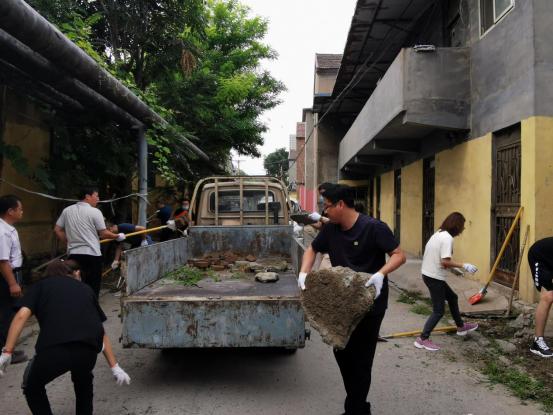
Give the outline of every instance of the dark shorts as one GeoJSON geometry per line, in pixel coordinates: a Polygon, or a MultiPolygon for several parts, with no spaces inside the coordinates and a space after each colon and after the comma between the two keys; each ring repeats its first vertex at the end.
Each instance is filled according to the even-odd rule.
{"type": "Polygon", "coordinates": [[[535,285],[538,291],[541,291],[542,287],[549,291],[553,290],[553,272],[547,265],[542,262],[532,259],[529,255],[529,262],[535,285]]]}

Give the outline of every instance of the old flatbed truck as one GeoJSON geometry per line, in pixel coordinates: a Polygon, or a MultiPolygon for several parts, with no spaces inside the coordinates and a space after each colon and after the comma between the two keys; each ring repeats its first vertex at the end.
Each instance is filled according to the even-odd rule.
{"type": "Polygon", "coordinates": [[[300,242],[293,237],[292,226],[288,224],[288,204],[286,187],[273,177],[216,177],[201,180],[194,190],[190,213],[192,221],[188,236],[124,252],[122,271],[126,281],[122,298],[122,347],[153,348],[273,347],[295,350],[304,346],[306,337],[305,322],[296,276],[303,249],[300,242]],[[168,273],[186,264],[189,259],[201,257],[209,253],[230,251],[253,255],[258,258],[277,257],[285,258],[290,264],[288,270],[280,272],[278,282],[260,283],[251,278],[229,279],[221,281],[203,280],[194,286],[187,286],[162,278],[168,273]]]}

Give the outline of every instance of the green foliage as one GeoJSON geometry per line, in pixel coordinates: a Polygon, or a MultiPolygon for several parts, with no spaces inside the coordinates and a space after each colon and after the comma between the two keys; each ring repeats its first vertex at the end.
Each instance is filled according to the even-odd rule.
{"type": "Polygon", "coordinates": [[[404,292],[402,291],[399,296],[397,300],[397,302],[408,304],[412,304],[411,305],[416,303],[416,299],[410,296],[404,292]]]}
{"type": "Polygon", "coordinates": [[[12,145],[4,143],[0,139],[0,153],[4,159],[9,160],[11,165],[19,174],[35,180],[43,185],[47,189],[53,189],[54,185],[46,170],[41,166],[33,168],[30,166],[20,147],[16,145],[12,145]]]}
{"type": "Polygon", "coordinates": [[[197,268],[186,265],[175,270],[167,273],[162,277],[164,278],[171,279],[177,282],[186,286],[193,286],[206,277],[206,275],[204,272],[197,268]]]}
{"type": "Polygon", "coordinates": [[[19,146],[6,144],[0,141],[0,154],[6,159],[10,160],[12,167],[19,173],[26,176],[30,175],[31,171],[30,167],[19,146]]]}
{"type": "MultiPolygon", "coordinates": [[[[208,1],[207,23],[204,38],[184,35],[184,39],[187,44],[193,44],[198,53],[197,65],[191,73],[171,70],[167,72],[165,78],[156,85],[159,94],[168,107],[175,109],[174,122],[197,137],[201,147],[216,164],[224,165],[228,160],[231,149],[242,155],[259,156],[258,146],[263,143],[262,135],[268,128],[258,120],[261,114],[279,103],[277,96],[285,87],[267,73],[260,70],[260,64],[263,59],[273,59],[276,53],[261,42],[267,30],[267,22],[257,17],[252,18],[248,17],[248,9],[234,1],[208,1]]],[[[191,167],[198,177],[209,173],[204,163],[192,161],[191,167]]]]}
{"type": "Polygon", "coordinates": [[[428,315],[432,314],[432,308],[425,304],[423,304],[418,303],[413,305],[410,309],[410,311],[416,314],[423,315],[428,315]]]}
{"type": "Polygon", "coordinates": [[[288,163],[289,165],[288,157],[289,155],[285,148],[279,148],[265,157],[263,165],[267,173],[267,175],[276,177],[286,182],[287,184],[288,178],[288,163]]]}
{"type": "Polygon", "coordinates": [[[549,413],[553,412],[553,397],[550,390],[541,382],[534,379],[529,375],[514,368],[507,367],[495,361],[487,361],[483,372],[487,375],[491,382],[505,385],[519,398],[525,400],[534,400],[542,403],[545,411],[549,413]]]}

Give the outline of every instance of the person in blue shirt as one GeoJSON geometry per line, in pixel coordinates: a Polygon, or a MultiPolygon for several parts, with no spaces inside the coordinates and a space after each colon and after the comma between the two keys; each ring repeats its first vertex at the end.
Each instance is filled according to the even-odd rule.
{"type": "MultiPolygon", "coordinates": [[[[124,242],[117,242],[114,259],[110,267],[114,270],[118,268],[120,264],[121,253],[125,250],[136,248],[140,246],[146,246],[153,243],[152,239],[149,235],[143,234],[145,235],[137,235],[126,238],[124,242]]],[[[130,223],[122,223],[120,224],[113,224],[109,225],[109,230],[118,233],[124,233],[125,235],[147,229],[146,227],[132,224],[130,223]]]]}
{"type": "MultiPolygon", "coordinates": [[[[167,203],[164,199],[159,199],[157,203],[158,211],[156,216],[160,223],[160,226],[166,225],[168,220],[170,220],[173,213],[173,209],[171,205],[167,203]]],[[[165,228],[160,233],[160,242],[163,242],[173,238],[174,233],[171,229],[165,228]]]]}

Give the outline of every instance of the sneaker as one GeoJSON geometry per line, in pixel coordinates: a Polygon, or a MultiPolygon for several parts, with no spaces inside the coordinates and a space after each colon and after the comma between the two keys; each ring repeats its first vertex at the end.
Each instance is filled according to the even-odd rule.
{"type": "Polygon", "coordinates": [[[24,362],[28,360],[28,357],[23,351],[15,350],[12,355],[11,364],[15,364],[24,362]]]}
{"type": "Polygon", "coordinates": [[[437,351],[441,348],[439,346],[435,344],[429,339],[423,339],[419,336],[414,343],[414,346],[420,349],[425,349],[431,351],[437,351]]]}
{"type": "Polygon", "coordinates": [[[457,330],[456,334],[460,336],[464,336],[468,333],[474,331],[479,327],[477,323],[463,323],[465,324],[461,327],[458,327],[457,330]]]}
{"type": "Polygon", "coordinates": [[[535,354],[545,358],[548,358],[553,356],[553,352],[551,350],[547,345],[543,337],[535,337],[532,346],[530,347],[530,351],[535,354]]]}

